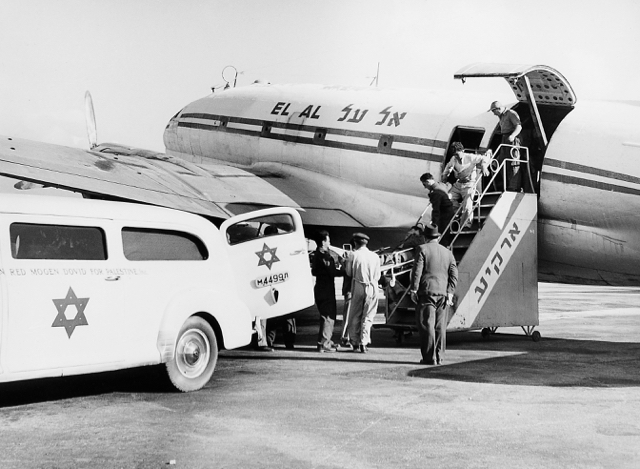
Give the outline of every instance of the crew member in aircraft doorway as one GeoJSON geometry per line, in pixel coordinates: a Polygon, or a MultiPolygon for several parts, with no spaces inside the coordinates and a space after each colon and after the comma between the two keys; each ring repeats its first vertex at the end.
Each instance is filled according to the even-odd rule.
{"type": "Polygon", "coordinates": [[[352,277],[352,295],[349,319],[349,337],[354,350],[367,354],[368,346],[371,342],[370,336],[374,318],[377,312],[378,300],[378,284],[381,275],[380,260],[377,254],[367,248],[369,237],[362,233],[354,233],[353,238],[354,249],[345,266],[346,275],[352,277]]]}
{"type": "Polygon", "coordinates": [[[317,242],[318,246],[314,254],[312,262],[312,273],[316,278],[316,282],[314,288],[314,297],[320,316],[320,323],[317,342],[317,348],[318,352],[336,352],[337,346],[333,343],[332,338],[337,312],[335,284],[335,278],[345,275],[340,268],[340,257],[330,249],[330,237],[327,231],[323,230],[318,233],[317,242]]]}
{"type": "Polygon", "coordinates": [[[519,136],[522,130],[522,124],[519,116],[515,111],[506,108],[503,104],[498,101],[491,102],[490,111],[499,118],[499,132],[501,135],[501,143],[517,147],[503,147],[497,156],[498,163],[501,163],[508,158],[515,161],[507,161],[505,166],[507,186],[506,190],[519,192],[521,187],[520,154],[518,149],[521,144],[519,136]]]}
{"type": "Polygon", "coordinates": [[[427,243],[415,248],[414,263],[411,276],[410,297],[413,302],[417,304],[416,313],[416,324],[420,334],[422,360],[420,364],[433,365],[439,365],[443,363],[444,353],[446,349],[446,330],[448,319],[446,307],[453,305],[453,297],[457,285],[458,271],[456,262],[451,251],[438,243],[437,239],[439,235],[437,228],[427,226],[425,230],[425,235],[428,239],[427,243]]]}

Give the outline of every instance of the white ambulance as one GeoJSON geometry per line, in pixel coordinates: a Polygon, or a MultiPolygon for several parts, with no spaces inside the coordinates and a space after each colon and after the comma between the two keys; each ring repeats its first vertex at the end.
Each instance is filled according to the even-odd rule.
{"type": "Polygon", "coordinates": [[[164,363],[170,380],[181,392],[201,389],[209,380],[215,368],[219,348],[231,349],[249,344],[258,317],[264,319],[297,311],[313,304],[312,279],[309,269],[306,243],[300,217],[294,209],[274,208],[248,213],[225,221],[219,229],[200,216],[164,208],[134,204],[69,198],[2,194],[0,200],[0,382],[87,373],[164,363]]]}

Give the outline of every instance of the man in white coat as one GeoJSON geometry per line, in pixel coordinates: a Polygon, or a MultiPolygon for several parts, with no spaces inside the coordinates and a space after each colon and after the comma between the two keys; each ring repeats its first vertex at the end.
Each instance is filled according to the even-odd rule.
{"type": "Polygon", "coordinates": [[[353,350],[363,353],[367,353],[367,348],[371,341],[370,337],[372,324],[377,311],[378,301],[378,283],[381,273],[379,256],[367,248],[369,237],[362,233],[354,233],[353,238],[354,249],[346,265],[346,275],[352,278],[352,295],[349,322],[349,335],[353,350]]]}

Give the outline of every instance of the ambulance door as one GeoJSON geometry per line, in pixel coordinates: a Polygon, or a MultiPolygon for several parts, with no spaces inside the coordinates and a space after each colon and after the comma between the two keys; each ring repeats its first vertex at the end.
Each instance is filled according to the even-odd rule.
{"type": "Polygon", "coordinates": [[[117,343],[122,329],[126,327],[126,318],[122,311],[122,296],[117,279],[107,273],[109,252],[105,227],[92,221],[50,217],[37,217],[15,215],[12,220],[2,224],[3,271],[7,289],[6,305],[7,317],[3,346],[4,362],[9,372],[42,372],[37,375],[60,374],[61,370],[84,366],[83,371],[91,371],[90,367],[121,361],[123,353],[117,343]]]}
{"type": "Polygon", "coordinates": [[[231,218],[222,224],[220,230],[226,238],[235,281],[240,297],[247,305],[253,315],[264,319],[283,315],[303,309],[313,304],[313,284],[308,257],[307,245],[300,216],[296,210],[288,208],[272,208],[248,213],[231,218]]]}

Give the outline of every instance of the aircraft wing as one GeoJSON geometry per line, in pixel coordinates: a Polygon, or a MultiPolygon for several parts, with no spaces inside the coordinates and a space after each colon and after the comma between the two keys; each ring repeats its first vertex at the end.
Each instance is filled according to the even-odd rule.
{"type": "Polygon", "coordinates": [[[244,170],[221,164],[201,166],[161,153],[108,144],[97,145],[91,151],[9,137],[0,136],[0,175],[7,176],[63,189],[168,207],[218,218],[228,218],[234,214],[225,207],[235,204],[300,207],[292,199],[259,177],[244,170]]]}

